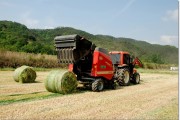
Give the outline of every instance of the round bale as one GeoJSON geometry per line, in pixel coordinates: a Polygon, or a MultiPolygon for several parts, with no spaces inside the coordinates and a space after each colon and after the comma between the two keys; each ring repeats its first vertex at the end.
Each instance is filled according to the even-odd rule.
{"type": "Polygon", "coordinates": [[[55,79],[57,75],[59,72],[58,70],[54,71],[51,71],[48,75],[45,80],[45,87],[47,90],[47,91],[56,93],[57,92],[55,86],[55,79]]]}
{"type": "Polygon", "coordinates": [[[32,67],[26,66],[22,66],[18,68],[14,71],[14,73],[13,77],[16,82],[25,83],[31,83],[35,82],[36,77],[36,73],[33,69],[32,67]]]}
{"type": "Polygon", "coordinates": [[[74,73],[72,72],[67,71],[63,71],[57,70],[59,71],[54,71],[50,72],[50,73],[47,77],[45,81],[45,85],[46,89],[50,92],[65,94],[71,93],[75,91],[77,87],[77,79],[74,73]]]}

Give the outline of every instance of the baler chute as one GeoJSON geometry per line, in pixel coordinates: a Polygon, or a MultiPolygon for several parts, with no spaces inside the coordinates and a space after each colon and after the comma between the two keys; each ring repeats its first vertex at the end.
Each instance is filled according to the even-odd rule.
{"type": "Polygon", "coordinates": [[[55,37],[55,46],[57,51],[58,57],[58,62],[61,63],[69,64],[74,63],[86,56],[95,48],[95,45],[91,42],[84,38],[79,36],[80,35],[67,35],[65,36],[59,36],[55,37]]]}

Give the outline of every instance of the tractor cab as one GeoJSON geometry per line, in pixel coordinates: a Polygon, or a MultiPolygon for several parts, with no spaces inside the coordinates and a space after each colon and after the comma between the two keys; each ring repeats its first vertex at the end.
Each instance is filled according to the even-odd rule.
{"type": "Polygon", "coordinates": [[[113,64],[114,65],[120,67],[129,65],[132,61],[129,53],[128,52],[120,51],[113,51],[108,53],[110,54],[113,64]]]}
{"type": "MultiPolygon", "coordinates": [[[[136,80],[134,76],[137,71],[135,68],[135,65],[137,65],[141,67],[143,67],[143,65],[141,61],[136,57],[137,58],[132,58],[128,52],[122,51],[111,51],[113,52],[109,52],[110,56],[111,56],[112,62],[116,72],[116,74],[119,74],[117,75],[114,75],[119,79],[119,77],[117,77],[121,72],[122,73],[126,75],[121,78],[120,79],[119,81],[123,81],[125,83],[119,83],[122,85],[128,85],[129,83],[130,78],[134,79],[135,80],[136,80]],[[128,76],[130,77],[127,77],[128,76]]],[[[136,82],[134,83],[138,83],[140,82],[136,82]]]]}

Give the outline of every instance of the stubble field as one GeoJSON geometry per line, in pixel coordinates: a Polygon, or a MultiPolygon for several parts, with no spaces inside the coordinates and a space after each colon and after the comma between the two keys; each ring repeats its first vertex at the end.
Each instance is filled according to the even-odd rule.
{"type": "Polygon", "coordinates": [[[0,71],[0,119],[10,119],[8,120],[17,119],[81,119],[178,119],[178,72],[170,71],[156,71],[140,70],[141,80],[141,84],[136,85],[132,85],[125,87],[119,87],[115,90],[105,90],[101,92],[93,92],[90,90],[78,89],[77,93],[66,95],[56,94],[47,92],[44,86],[44,81],[46,77],[49,73],[49,71],[38,71],[37,76],[36,83],[26,84],[21,84],[14,81],[12,77],[14,71],[0,71]]]}

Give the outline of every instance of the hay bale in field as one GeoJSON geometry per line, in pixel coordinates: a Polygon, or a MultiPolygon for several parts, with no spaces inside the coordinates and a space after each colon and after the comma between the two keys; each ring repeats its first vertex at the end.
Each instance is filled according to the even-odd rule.
{"type": "Polygon", "coordinates": [[[50,72],[50,73],[47,77],[45,81],[45,87],[49,92],[60,93],[64,94],[71,93],[75,91],[77,87],[77,79],[74,73],[68,71],[64,71],[56,70],[58,71],[54,71],[50,72]]]}
{"type": "Polygon", "coordinates": [[[55,85],[56,89],[57,92],[60,93],[64,94],[71,93],[77,88],[77,79],[74,73],[68,71],[64,73],[63,76],[62,76],[58,74],[56,77],[55,85]]]}
{"type": "Polygon", "coordinates": [[[26,66],[22,66],[18,68],[14,71],[14,73],[13,77],[16,82],[25,83],[30,83],[35,82],[36,77],[36,73],[33,69],[32,67],[26,66]]]}
{"type": "Polygon", "coordinates": [[[55,93],[56,92],[55,83],[55,79],[56,75],[60,72],[56,70],[57,71],[51,71],[47,77],[45,81],[45,88],[50,92],[54,92],[55,93]]]}

